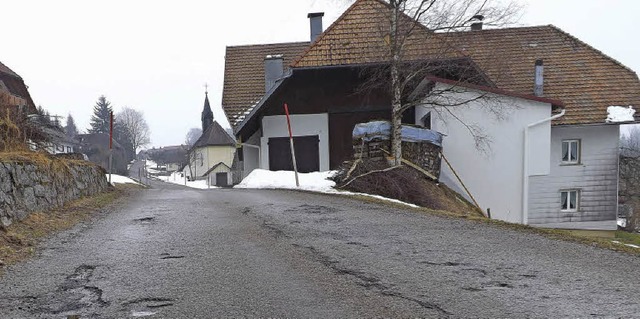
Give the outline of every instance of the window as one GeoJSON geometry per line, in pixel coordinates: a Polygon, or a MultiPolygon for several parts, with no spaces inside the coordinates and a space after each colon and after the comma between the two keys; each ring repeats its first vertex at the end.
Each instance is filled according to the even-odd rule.
{"type": "Polygon", "coordinates": [[[427,114],[423,116],[421,120],[422,124],[423,127],[427,129],[431,129],[431,112],[428,112],[427,114]]]}
{"type": "Polygon", "coordinates": [[[68,146],[66,147],[67,151],[65,152],[69,153],[72,153],[72,148],[68,146]]]}
{"type": "Polygon", "coordinates": [[[580,140],[563,140],[562,143],[562,164],[578,164],[580,161],[580,140]]]}
{"type": "Polygon", "coordinates": [[[578,204],[579,200],[578,198],[579,194],[579,190],[565,190],[560,192],[561,196],[561,211],[566,212],[577,212],[578,210],[578,204]]]}

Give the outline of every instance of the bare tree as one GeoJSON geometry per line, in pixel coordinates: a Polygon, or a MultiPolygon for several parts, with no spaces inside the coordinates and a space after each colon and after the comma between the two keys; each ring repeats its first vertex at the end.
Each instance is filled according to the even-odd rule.
{"type": "Polygon", "coordinates": [[[200,128],[194,127],[189,130],[185,138],[185,144],[191,147],[195,144],[202,134],[202,130],[200,128]]]}
{"type": "MultiPolygon", "coordinates": [[[[419,104],[436,96],[445,96],[461,89],[457,88],[435,91],[432,87],[424,90],[423,94],[411,94],[426,76],[441,73],[460,75],[469,71],[457,65],[446,61],[456,56],[457,50],[447,37],[447,33],[468,30],[475,20],[481,20],[485,26],[498,27],[513,24],[519,17],[523,7],[514,1],[482,0],[388,0],[380,7],[382,20],[377,23],[381,37],[385,40],[386,46],[382,48],[383,66],[378,68],[367,82],[388,83],[391,95],[391,112],[392,126],[391,147],[396,166],[401,163],[402,148],[400,131],[403,113],[410,108],[419,104]]],[[[482,94],[467,101],[458,101],[450,105],[441,99],[435,104],[441,112],[449,113],[467,128],[476,141],[476,147],[486,143],[486,136],[480,134],[478,127],[462,121],[451,112],[450,107],[462,105],[472,101],[481,101],[491,96],[482,94]]]]}
{"type": "Polygon", "coordinates": [[[196,165],[197,155],[194,151],[193,147],[197,141],[202,135],[202,129],[195,127],[189,130],[185,138],[185,147],[187,151],[186,154],[186,162],[189,169],[190,176],[195,179],[194,173],[192,168],[196,165]]]}
{"type": "Polygon", "coordinates": [[[619,177],[619,195],[627,208],[626,225],[625,229],[629,231],[635,231],[640,229],[640,127],[634,127],[626,134],[622,135],[620,146],[619,177]]]}
{"type": "Polygon", "coordinates": [[[116,114],[115,121],[121,128],[124,132],[124,134],[128,139],[135,155],[138,149],[150,143],[150,131],[142,112],[136,110],[125,106],[121,111],[116,114]]]}

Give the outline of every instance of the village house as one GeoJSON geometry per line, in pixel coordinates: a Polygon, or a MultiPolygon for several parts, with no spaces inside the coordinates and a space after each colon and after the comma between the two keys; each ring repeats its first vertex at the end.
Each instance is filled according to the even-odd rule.
{"type": "MultiPolygon", "coordinates": [[[[38,141],[40,147],[51,154],[72,153],[77,145],[77,141],[67,138],[56,121],[41,115],[38,118],[38,110],[35,105],[22,78],[8,67],[0,62],[0,117],[6,117],[8,111],[14,122],[18,122],[22,121],[22,125],[26,128],[23,134],[28,134],[27,139],[34,139],[38,141]],[[38,128],[37,130],[31,129],[25,127],[38,128]]],[[[30,143],[32,149],[36,148],[36,143],[30,143]]]]}
{"type": "MultiPolygon", "coordinates": [[[[431,65],[430,72],[415,83],[413,95],[419,97],[425,92],[429,93],[420,104],[404,112],[403,122],[427,127],[445,134],[442,151],[460,178],[447,165],[441,168],[440,181],[467,197],[473,196],[482,210],[501,220],[544,227],[607,230],[615,229],[617,210],[619,121],[608,117],[609,106],[640,106],[640,82],[635,72],[578,39],[553,26],[483,29],[480,21],[465,31],[435,34],[420,25],[405,44],[405,57],[431,65]]],[[[285,142],[288,135],[283,108],[285,102],[289,107],[297,157],[301,158],[303,171],[335,169],[352,155],[352,131],[355,124],[375,120],[390,120],[390,99],[388,82],[364,91],[362,84],[368,81],[367,69],[388,62],[388,48],[377,30],[384,29],[386,3],[376,0],[358,0],[326,30],[322,30],[322,14],[310,14],[311,42],[303,42],[227,47],[222,105],[242,146],[238,160],[239,174],[246,176],[255,168],[278,170],[291,168],[285,142]]],[[[624,123],[635,122],[631,117],[623,119],[624,123]]]]}
{"type": "Polygon", "coordinates": [[[231,169],[235,155],[236,145],[235,139],[214,119],[206,91],[203,111],[201,116],[202,126],[202,135],[194,144],[189,151],[189,159],[182,171],[185,176],[191,180],[206,179],[209,185],[222,186],[228,186],[232,184],[233,178],[233,173],[231,169]]]}
{"type": "Polygon", "coordinates": [[[3,116],[6,115],[6,110],[12,108],[18,111],[24,112],[27,114],[33,114],[38,113],[34,103],[22,78],[17,74],[1,62],[0,63],[0,107],[3,116]]]}

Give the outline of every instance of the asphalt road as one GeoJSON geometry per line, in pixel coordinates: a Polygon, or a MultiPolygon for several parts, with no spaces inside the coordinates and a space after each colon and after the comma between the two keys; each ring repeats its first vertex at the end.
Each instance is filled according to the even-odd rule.
{"type": "Polygon", "coordinates": [[[448,317],[457,318],[494,317],[640,317],[639,258],[579,244],[553,240],[540,236],[462,220],[433,216],[341,197],[286,191],[220,189],[198,190],[152,181],[152,189],[141,191],[119,207],[100,213],[98,218],[47,240],[33,259],[11,267],[0,281],[0,318],[64,318],[68,315],[95,318],[333,317],[448,317]]]}

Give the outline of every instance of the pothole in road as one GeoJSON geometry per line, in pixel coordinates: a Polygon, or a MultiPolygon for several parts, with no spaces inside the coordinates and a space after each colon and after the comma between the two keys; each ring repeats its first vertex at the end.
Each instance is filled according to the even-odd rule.
{"type": "Polygon", "coordinates": [[[174,305],[174,300],[170,298],[154,297],[147,297],[145,298],[141,298],[126,302],[122,304],[125,307],[129,307],[134,308],[132,311],[132,315],[135,313],[139,317],[150,316],[156,313],[149,310],[152,310],[172,306],[174,305]]]}
{"type": "Polygon", "coordinates": [[[424,264],[432,266],[443,266],[450,267],[463,266],[466,264],[455,262],[439,262],[423,261],[419,261],[416,263],[424,264]]]}
{"type": "Polygon", "coordinates": [[[336,213],[338,210],[334,208],[320,205],[312,205],[305,204],[298,206],[298,207],[285,210],[285,212],[298,212],[310,214],[325,214],[336,213]]]}
{"type": "Polygon", "coordinates": [[[151,216],[147,216],[149,217],[145,217],[134,219],[135,222],[144,223],[150,223],[154,221],[155,219],[155,217],[151,216]]]}
{"type": "Polygon", "coordinates": [[[482,283],[481,287],[463,287],[462,289],[467,291],[476,292],[490,290],[503,290],[510,289],[514,288],[514,286],[508,283],[502,282],[491,282],[483,284],[482,283]]]}
{"type": "Polygon", "coordinates": [[[164,256],[159,259],[161,259],[165,260],[166,259],[180,259],[186,257],[184,256],[164,256]]]}

